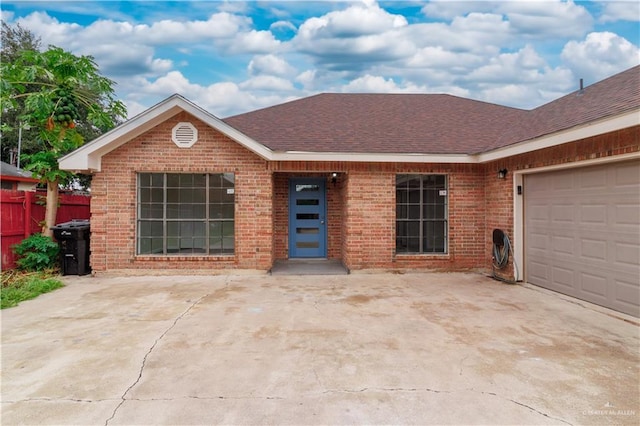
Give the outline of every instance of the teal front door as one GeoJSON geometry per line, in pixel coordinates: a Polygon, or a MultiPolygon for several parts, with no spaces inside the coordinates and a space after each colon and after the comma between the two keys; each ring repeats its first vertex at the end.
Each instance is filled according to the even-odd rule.
{"type": "Polygon", "coordinates": [[[289,258],[327,258],[326,229],[326,203],[325,180],[316,178],[295,178],[290,180],[289,193],[289,258]]]}

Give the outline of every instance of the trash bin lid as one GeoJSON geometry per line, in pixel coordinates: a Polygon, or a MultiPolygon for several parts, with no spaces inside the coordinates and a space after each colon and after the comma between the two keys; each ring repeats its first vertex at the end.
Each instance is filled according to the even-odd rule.
{"type": "Polygon", "coordinates": [[[53,230],[60,229],[68,229],[72,228],[75,229],[79,229],[83,228],[90,227],[90,221],[87,219],[72,219],[74,220],[58,224],[50,228],[53,230]]]}

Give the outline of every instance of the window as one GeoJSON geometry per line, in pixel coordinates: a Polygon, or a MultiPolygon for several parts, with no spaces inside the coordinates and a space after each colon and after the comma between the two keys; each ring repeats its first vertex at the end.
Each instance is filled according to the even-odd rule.
{"type": "Polygon", "coordinates": [[[158,173],[139,173],[138,178],[137,243],[137,253],[143,255],[147,254],[182,255],[196,254],[211,255],[234,254],[234,210],[235,206],[234,173],[216,174],[180,174],[158,173]]]}
{"type": "Polygon", "coordinates": [[[397,175],[396,180],[396,253],[447,253],[448,206],[447,199],[447,183],[445,175],[397,175]]]}

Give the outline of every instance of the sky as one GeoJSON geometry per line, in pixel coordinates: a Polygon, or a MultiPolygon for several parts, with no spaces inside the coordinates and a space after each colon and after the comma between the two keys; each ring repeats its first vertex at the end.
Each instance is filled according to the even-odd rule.
{"type": "Polygon", "coordinates": [[[578,89],[581,77],[587,86],[640,63],[640,2],[634,0],[589,2],[556,0],[480,1],[246,1],[2,1],[1,19],[9,24],[19,24],[41,38],[42,46],[55,45],[78,55],[92,55],[103,75],[115,81],[116,96],[126,104],[130,118],[177,92],[219,118],[246,112],[319,93],[444,93],[519,108],[532,109],[578,89]]]}

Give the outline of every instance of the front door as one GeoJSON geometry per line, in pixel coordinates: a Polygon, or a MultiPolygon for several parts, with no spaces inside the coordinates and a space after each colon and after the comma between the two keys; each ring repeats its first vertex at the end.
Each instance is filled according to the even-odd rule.
{"type": "Polygon", "coordinates": [[[326,258],[326,205],[325,180],[314,178],[296,178],[290,180],[289,195],[289,258],[326,258]]]}

